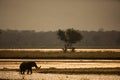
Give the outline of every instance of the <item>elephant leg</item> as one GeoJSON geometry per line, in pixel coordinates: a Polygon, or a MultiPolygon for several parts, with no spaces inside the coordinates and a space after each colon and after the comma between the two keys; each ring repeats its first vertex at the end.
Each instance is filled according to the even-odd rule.
{"type": "Polygon", "coordinates": [[[32,74],[32,68],[29,68],[27,74],[30,74],[28,73],[32,74]]]}
{"type": "Polygon", "coordinates": [[[25,70],[23,70],[23,75],[25,72],[25,70]]]}
{"type": "Polygon", "coordinates": [[[32,68],[30,68],[30,71],[32,75],[32,68]]]}
{"type": "Polygon", "coordinates": [[[27,74],[29,74],[29,70],[28,68],[27,74]]]}
{"type": "Polygon", "coordinates": [[[24,74],[23,70],[22,72],[21,70],[21,74],[24,74]]]}
{"type": "Polygon", "coordinates": [[[21,74],[24,74],[25,72],[25,70],[21,70],[21,74]]]}
{"type": "Polygon", "coordinates": [[[20,70],[21,74],[24,74],[25,70],[23,69],[20,70]]]}
{"type": "Polygon", "coordinates": [[[22,74],[22,69],[20,69],[20,73],[22,74]]]}

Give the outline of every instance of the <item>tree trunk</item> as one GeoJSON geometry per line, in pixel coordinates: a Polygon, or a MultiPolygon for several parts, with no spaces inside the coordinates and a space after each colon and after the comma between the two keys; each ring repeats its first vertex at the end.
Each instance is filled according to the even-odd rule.
{"type": "Polygon", "coordinates": [[[67,45],[65,43],[63,50],[64,53],[68,52],[67,51],[67,45]]]}

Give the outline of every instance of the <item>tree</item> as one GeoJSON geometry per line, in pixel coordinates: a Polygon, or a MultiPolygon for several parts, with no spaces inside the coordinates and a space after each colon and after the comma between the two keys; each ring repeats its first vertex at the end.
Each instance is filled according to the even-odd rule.
{"type": "Polygon", "coordinates": [[[78,41],[82,40],[83,37],[82,36],[78,30],[74,30],[73,28],[69,28],[71,29],[66,29],[68,30],[64,31],[60,29],[59,29],[57,33],[59,39],[63,41],[64,41],[65,45],[64,46],[64,50],[63,48],[64,52],[66,52],[68,48],[73,50],[70,51],[74,51],[75,48],[71,46],[73,45],[73,44],[78,42],[78,41]]]}

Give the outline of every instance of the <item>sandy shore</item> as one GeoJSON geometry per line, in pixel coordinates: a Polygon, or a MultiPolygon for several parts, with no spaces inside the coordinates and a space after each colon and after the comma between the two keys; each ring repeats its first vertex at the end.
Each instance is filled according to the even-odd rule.
{"type": "Polygon", "coordinates": [[[100,74],[102,75],[96,74],[71,74],[73,75],[67,74],[53,74],[49,73],[47,74],[43,73],[39,73],[35,72],[31,75],[26,75],[28,74],[22,75],[17,71],[0,71],[0,80],[120,80],[120,76],[118,75],[108,75],[100,74]]]}

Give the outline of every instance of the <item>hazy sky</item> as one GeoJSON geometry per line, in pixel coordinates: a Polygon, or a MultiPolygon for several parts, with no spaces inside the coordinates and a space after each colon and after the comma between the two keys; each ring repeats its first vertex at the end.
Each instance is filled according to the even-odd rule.
{"type": "Polygon", "coordinates": [[[0,0],[0,29],[11,29],[30,30],[45,31],[63,29],[72,28],[82,30],[97,30],[101,28],[103,28],[106,30],[119,30],[120,32],[120,0],[0,0]]]}

